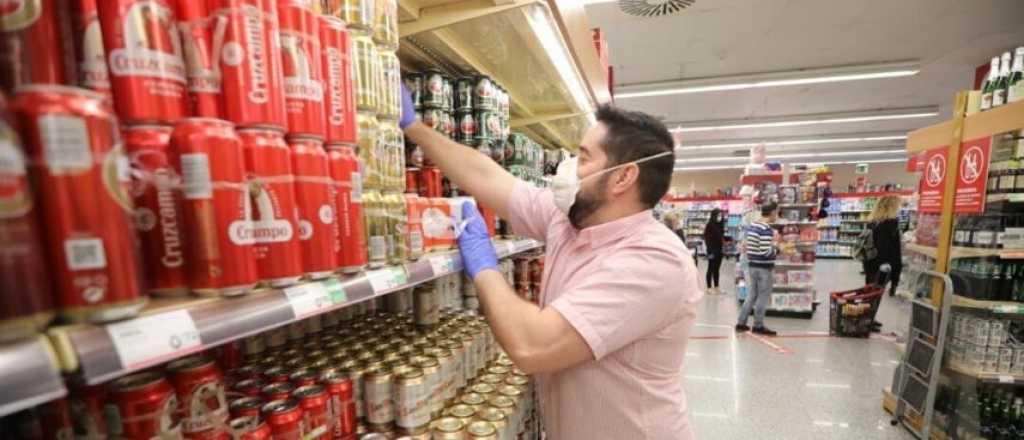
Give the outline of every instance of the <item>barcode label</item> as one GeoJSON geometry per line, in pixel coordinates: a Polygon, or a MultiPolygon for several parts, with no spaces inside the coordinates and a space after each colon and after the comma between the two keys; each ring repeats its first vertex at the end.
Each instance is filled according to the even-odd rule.
{"type": "Polygon", "coordinates": [[[375,294],[381,294],[395,290],[402,286],[408,282],[408,276],[403,267],[389,267],[367,272],[367,277],[375,294]]]}
{"type": "Polygon", "coordinates": [[[320,310],[328,308],[332,306],[333,302],[329,292],[323,284],[315,282],[285,288],[284,292],[292,308],[296,318],[304,318],[319,313],[320,310]]]}
{"type": "Polygon", "coordinates": [[[90,148],[88,130],[83,119],[76,117],[64,115],[44,115],[39,118],[39,132],[43,146],[45,161],[51,171],[86,169],[90,168],[93,163],[92,153],[90,148]]]}
{"type": "Polygon", "coordinates": [[[182,173],[182,177],[184,185],[183,193],[185,198],[190,200],[201,199],[208,199],[212,198],[212,183],[210,174],[209,161],[208,156],[203,153],[189,153],[180,155],[182,173]]]}
{"type": "Polygon", "coordinates": [[[383,260],[387,258],[387,240],[382,236],[371,236],[369,239],[369,258],[371,261],[376,260],[383,260]]]}
{"type": "Polygon", "coordinates": [[[164,362],[186,352],[191,351],[201,346],[200,336],[193,320],[186,310],[177,310],[169,312],[161,313],[112,324],[105,326],[124,368],[137,368],[164,362]]]}
{"type": "Polygon", "coordinates": [[[439,276],[449,274],[457,270],[459,261],[455,257],[447,255],[438,255],[429,257],[429,262],[432,268],[433,276],[439,276]]]}
{"type": "Polygon", "coordinates": [[[360,203],[362,196],[362,179],[361,174],[357,172],[353,172],[351,175],[351,199],[353,203],[360,203]]]}
{"type": "Polygon", "coordinates": [[[64,242],[64,247],[67,264],[70,270],[81,270],[100,269],[106,267],[106,263],[105,252],[102,239],[98,238],[89,238],[87,239],[69,239],[64,242]]]}

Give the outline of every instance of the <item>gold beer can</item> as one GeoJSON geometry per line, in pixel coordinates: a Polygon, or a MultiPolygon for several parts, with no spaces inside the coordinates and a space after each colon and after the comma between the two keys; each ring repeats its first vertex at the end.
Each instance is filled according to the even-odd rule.
{"type": "Polygon", "coordinates": [[[384,217],[384,209],[382,197],[378,191],[374,190],[364,191],[363,197],[365,230],[368,256],[367,254],[368,266],[371,268],[378,268],[387,263],[387,240],[388,236],[387,231],[387,223],[384,217]]]}
{"type": "MultiPolygon", "coordinates": [[[[376,155],[378,150],[379,132],[380,125],[375,115],[371,112],[364,112],[360,111],[357,115],[358,135],[358,157],[361,163],[363,170],[362,182],[364,190],[378,190],[383,189],[382,181],[382,177],[376,162],[376,155]]],[[[365,193],[364,196],[364,210],[366,209],[365,202],[365,193]]]]}
{"type": "Polygon", "coordinates": [[[449,416],[447,417],[442,417],[435,422],[433,428],[433,439],[438,440],[465,440],[467,439],[466,435],[465,424],[462,420],[456,417],[449,416]]]}
{"type": "Polygon", "coordinates": [[[353,70],[357,110],[361,111],[376,112],[379,107],[379,98],[381,76],[379,71],[380,59],[376,46],[369,36],[353,33],[352,42],[353,70]]]}
{"type": "Polygon", "coordinates": [[[397,120],[401,117],[401,75],[399,59],[393,50],[378,46],[378,51],[380,63],[381,81],[380,92],[378,96],[378,117],[382,119],[397,120]]]}
{"type": "Polygon", "coordinates": [[[344,0],[340,16],[346,23],[347,27],[365,36],[369,39],[369,35],[373,32],[376,19],[377,4],[375,0],[344,0]]]}
{"type": "Polygon", "coordinates": [[[372,37],[374,42],[390,50],[397,50],[399,44],[397,0],[376,0],[376,7],[377,11],[375,21],[372,37]]]}

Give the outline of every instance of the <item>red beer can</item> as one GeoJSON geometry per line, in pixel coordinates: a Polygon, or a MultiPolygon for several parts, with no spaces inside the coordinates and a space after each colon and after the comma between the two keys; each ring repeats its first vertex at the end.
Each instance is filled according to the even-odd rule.
{"type": "Polygon", "coordinates": [[[289,372],[282,367],[278,365],[273,365],[263,371],[263,376],[265,381],[272,384],[273,383],[287,382],[289,379],[289,372]]]}
{"type": "Polygon", "coordinates": [[[89,438],[93,439],[106,438],[108,432],[103,408],[106,403],[108,394],[106,385],[88,386],[74,383],[70,388],[69,396],[72,419],[75,433],[77,438],[89,438]]]}
{"type": "Polygon", "coordinates": [[[367,263],[366,241],[364,233],[364,225],[362,201],[361,197],[362,185],[359,161],[351,147],[337,144],[328,144],[327,148],[329,172],[336,188],[335,195],[336,216],[339,224],[339,251],[338,258],[341,271],[345,273],[354,273],[363,269],[367,263]]]}
{"type": "Polygon", "coordinates": [[[185,434],[196,433],[212,430],[224,431],[223,427],[228,419],[228,408],[225,397],[225,390],[222,372],[212,358],[202,355],[194,355],[172,361],[166,366],[169,378],[175,389],[183,411],[182,427],[185,434]]]}
{"type": "Polygon", "coordinates": [[[74,321],[110,321],[134,316],[146,301],[141,291],[139,256],[136,251],[130,216],[132,206],[128,191],[129,182],[127,160],[121,147],[117,120],[98,93],[79,88],[49,85],[29,85],[21,88],[12,105],[12,109],[24,134],[30,174],[38,192],[46,244],[50,274],[57,284],[58,302],[62,314],[74,321]]]}
{"type": "Polygon", "coordinates": [[[420,195],[428,198],[442,197],[443,191],[443,177],[439,168],[431,166],[426,166],[421,171],[421,177],[422,181],[420,185],[420,195]]]}
{"type": "Polygon", "coordinates": [[[230,122],[209,118],[186,118],[175,124],[171,141],[172,163],[183,181],[182,208],[184,229],[189,240],[186,254],[189,284],[192,291],[200,295],[214,296],[219,295],[231,296],[243,294],[254,287],[258,279],[252,233],[250,200],[245,179],[244,156],[240,141],[230,122]]]}
{"type": "Polygon", "coordinates": [[[328,167],[328,158],[321,141],[317,138],[309,136],[294,136],[289,138],[295,185],[296,202],[299,212],[299,235],[302,252],[303,271],[315,279],[327,278],[338,267],[337,261],[339,228],[334,203],[335,195],[328,167]]]}
{"type": "Polygon", "coordinates": [[[320,20],[323,74],[324,78],[326,125],[326,143],[357,144],[357,131],[355,103],[351,73],[351,42],[343,21],[337,17],[322,15],[320,20]]]}
{"type": "Polygon", "coordinates": [[[211,117],[217,118],[222,117],[221,106],[221,85],[216,56],[222,47],[215,47],[214,29],[220,23],[218,17],[211,17],[207,1],[176,1],[177,28],[180,34],[185,66],[185,74],[187,82],[189,113],[194,116],[211,117]]]}
{"type": "Polygon", "coordinates": [[[274,440],[299,440],[305,434],[306,430],[304,424],[303,412],[298,402],[294,399],[289,398],[287,399],[275,400],[265,404],[261,409],[261,413],[266,423],[270,426],[274,440]]]}
{"type": "Polygon", "coordinates": [[[149,292],[155,296],[180,296],[188,294],[187,277],[184,255],[185,248],[181,231],[181,193],[176,187],[178,178],[171,163],[169,150],[172,127],[159,125],[138,125],[124,128],[123,137],[132,171],[132,182],[131,193],[134,204],[135,226],[142,244],[144,268],[149,292]]]}
{"type": "Polygon", "coordinates": [[[285,104],[282,88],[281,51],[278,30],[277,8],[275,0],[210,0],[210,4],[214,6],[217,24],[213,36],[223,42],[216,57],[219,64],[221,75],[223,109],[226,118],[241,127],[259,126],[286,127],[285,104]]]}
{"type": "Polygon", "coordinates": [[[320,379],[329,397],[329,413],[332,420],[330,421],[332,438],[336,440],[345,440],[356,434],[357,424],[357,415],[353,392],[353,385],[351,379],[336,371],[330,371],[321,375],[320,379]]]}
{"type": "Polygon", "coordinates": [[[17,87],[27,84],[71,84],[75,82],[73,48],[62,46],[66,40],[62,36],[70,35],[72,29],[70,11],[57,0],[6,1],[0,9],[0,66],[0,84],[5,91],[12,92],[17,87]]]}
{"type": "Polygon", "coordinates": [[[245,417],[250,416],[255,417],[259,417],[259,410],[264,402],[261,398],[249,395],[250,396],[240,397],[233,400],[229,404],[229,411],[232,418],[245,417]]]}
{"type": "Polygon", "coordinates": [[[421,194],[420,184],[421,178],[421,172],[419,168],[405,168],[405,181],[406,183],[405,188],[406,188],[405,192],[415,194],[421,194]]]}
{"type": "MultiPolygon", "coordinates": [[[[217,363],[224,369],[232,373],[237,372],[242,367],[244,354],[243,353],[243,344],[241,340],[235,340],[220,346],[217,355],[217,363]]],[[[250,377],[249,375],[235,379],[238,380],[250,377]]]]}
{"type": "Polygon", "coordinates": [[[319,439],[326,439],[331,437],[329,426],[329,410],[328,406],[329,396],[323,386],[319,385],[308,385],[296,389],[293,393],[293,397],[298,400],[299,404],[302,409],[306,436],[310,438],[319,439]]]}
{"type": "Polygon", "coordinates": [[[281,287],[293,284],[303,275],[302,253],[297,232],[298,222],[290,151],[280,131],[272,129],[239,129],[238,134],[242,141],[253,210],[253,235],[256,245],[256,256],[258,272],[261,280],[275,287],[281,287]]]}
{"type": "Polygon", "coordinates": [[[235,384],[232,389],[236,392],[249,396],[257,397],[262,395],[261,390],[266,384],[262,379],[256,378],[250,378],[241,380],[235,384]]]}
{"type": "Polygon", "coordinates": [[[263,387],[261,391],[261,395],[264,400],[268,402],[278,400],[286,399],[290,397],[292,393],[297,387],[293,384],[289,382],[273,382],[263,387]]]}
{"type": "Polygon", "coordinates": [[[108,100],[112,98],[101,28],[98,15],[96,0],[76,0],[74,6],[73,26],[75,30],[72,34],[75,39],[74,55],[77,66],[77,84],[82,87],[91,89],[106,96],[108,100]]]}
{"type": "Polygon", "coordinates": [[[324,109],[324,94],[319,21],[316,13],[302,2],[285,0],[278,3],[278,15],[280,19],[280,39],[284,92],[289,134],[310,134],[322,138],[326,135],[324,109]]]}
{"type": "Polygon", "coordinates": [[[158,371],[148,371],[123,377],[112,382],[109,387],[111,395],[105,411],[110,433],[124,438],[143,439],[150,439],[155,437],[174,438],[181,436],[181,425],[177,415],[178,401],[171,385],[158,371]]]}
{"type": "Polygon", "coordinates": [[[173,9],[167,0],[108,0],[97,2],[115,108],[122,121],[137,123],[146,122],[172,123],[186,115],[185,67],[173,9]]]}
{"type": "Polygon", "coordinates": [[[11,123],[6,104],[0,94],[0,241],[5,248],[0,254],[0,292],[4,292],[0,297],[0,342],[23,338],[42,330],[52,318],[54,313],[52,288],[46,267],[44,247],[35,209],[36,205],[29,181],[27,159],[21,142],[11,123]]]}
{"type": "Polygon", "coordinates": [[[311,369],[303,368],[292,372],[289,376],[289,381],[298,387],[302,387],[316,384],[317,380],[317,373],[311,369]]]}
{"type": "Polygon", "coordinates": [[[233,437],[237,440],[270,440],[273,434],[270,427],[267,423],[260,421],[258,416],[252,416],[238,417],[233,419],[228,423],[233,437]]]}
{"type": "Polygon", "coordinates": [[[39,405],[39,417],[43,431],[43,439],[69,439],[73,437],[74,433],[73,421],[68,398],[61,397],[39,405]]]}

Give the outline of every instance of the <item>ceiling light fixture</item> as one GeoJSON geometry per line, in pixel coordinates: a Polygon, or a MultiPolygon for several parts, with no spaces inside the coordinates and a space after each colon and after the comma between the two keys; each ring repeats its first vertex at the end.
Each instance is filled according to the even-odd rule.
{"type": "MultiPolygon", "coordinates": [[[[592,103],[591,97],[584,86],[582,76],[577,69],[576,65],[568,51],[567,44],[561,37],[561,33],[556,31],[557,27],[552,15],[546,4],[539,4],[526,9],[527,22],[539,40],[545,52],[554,66],[580,111],[588,115],[593,113],[595,107],[592,103]]],[[[588,116],[587,120],[592,126],[596,121],[588,116]]]]}
{"type": "MultiPolygon", "coordinates": [[[[799,163],[795,165],[813,166],[814,165],[835,165],[850,164],[873,163],[892,163],[901,162],[905,163],[907,159],[902,158],[896,159],[871,159],[851,161],[833,161],[811,162],[799,163]]],[[[714,170],[741,169],[746,168],[746,164],[742,165],[715,165],[674,167],[674,171],[691,171],[714,170]]]]}
{"type": "Polygon", "coordinates": [[[903,77],[915,75],[920,71],[916,61],[897,61],[883,63],[806,69],[705,78],[687,79],[618,86],[615,99],[623,99],[680,94],[717,92],[750,89],[840,82],[903,77]]]}
{"type": "Polygon", "coordinates": [[[836,113],[755,119],[719,121],[703,121],[692,123],[688,125],[681,125],[669,130],[673,132],[695,132],[766,128],[771,128],[818,125],[865,122],[932,117],[939,114],[937,108],[933,107],[899,109],[891,110],[836,113]]]}
{"type": "MultiPolygon", "coordinates": [[[[765,159],[769,160],[822,157],[850,157],[893,154],[906,154],[906,149],[893,149],[889,150],[865,150],[849,151],[814,153],[799,153],[787,154],[767,155],[765,159]]],[[[680,164],[704,162],[749,160],[749,156],[718,156],[714,157],[702,157],[677,159],[675,163],[680,164]]]]}
{"type": "Polygon", "coordinates": [[[707,141],[700,144],[681,144],[676,146],[676,152],[686,152],[700,150],[751,148],[761,144],[767,147],[780,146],[816,145],[821,144],[846,143],[868,142],[904,140],[908,137],[904,134],[894,134],[867,133],[863,134],[846,134],[808,138],[776,139],[707,141]]]}

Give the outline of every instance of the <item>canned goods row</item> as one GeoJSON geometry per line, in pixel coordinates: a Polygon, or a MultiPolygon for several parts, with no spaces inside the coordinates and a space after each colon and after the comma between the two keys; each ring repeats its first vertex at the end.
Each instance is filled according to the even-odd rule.
{"type": "Polygon", "coordinates": [[[355,33],[369,37],[376,43],[393,51],[398,49],[399,43],[397,5],[397,0],[318,0],[314,2],[315,10],[319,13],[340,18],[355,33]]]}
{"type": "MultiPolygon", "coordinates": [[[[12,47],[22,48],[2,69],[2,89],[9,93],[29,84],[67,85],[93,89],[113,106],[120,121],[127,124],[172,124],[188,116],[223,118],[240,127],[276,127],[294,135],[312,135],[326,142],[355,143],[355,106],[350,63],[351,39],[342,19],[319,14],[302,2],[282,1],[247,4],[226,0],[190,2],[165,0],[73,1],[71,8],[55,0],[22,3],[4,14],[0,35],[12,47]]],[[[381,41],[388,47],[397,46],[397,30],[390,8],[381,8],[381,41]]]]}
{"type": "Polygon", "coordinates": [[[406,183],[404,174],[405,166],[405,154],[404,135],[395,121],[379,120],[373,114],[362,112],[357,116],[360,128],[359,137],[359,148],[360,158],[364,166],[364,185],[366,189],[386,190],[391,191],[404,192],[406,183]]]}
{"type": "Polygon", "coordinates": [[[499,114],[507,115],[510,111],[510,102],[509,95],[501,85],[497,84],[490,78],[484,75],[451,77],[438,70],[428,70],[421,73],[413,73],[406,75],[405,79],[407,87],[410,91],[414,108],[418,110],[435,109],[446,111],[493,111],[499,114]]]}

